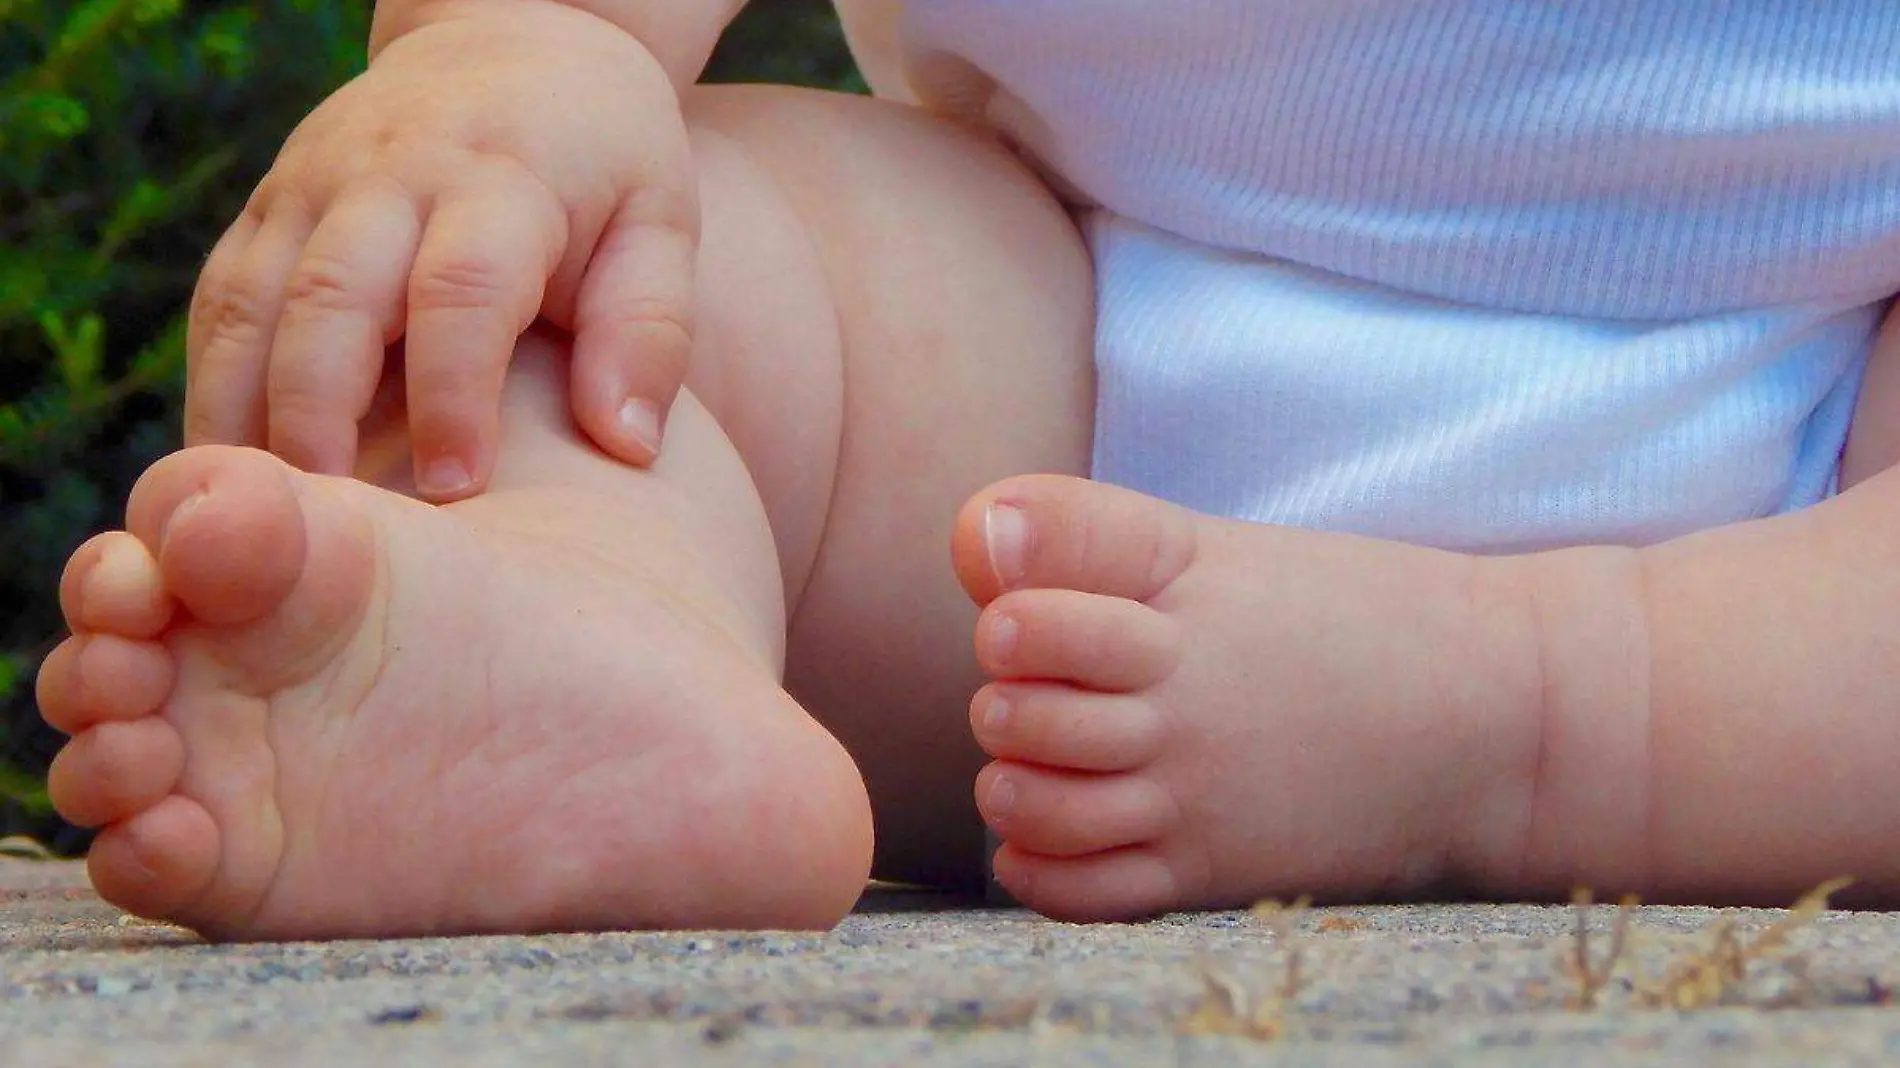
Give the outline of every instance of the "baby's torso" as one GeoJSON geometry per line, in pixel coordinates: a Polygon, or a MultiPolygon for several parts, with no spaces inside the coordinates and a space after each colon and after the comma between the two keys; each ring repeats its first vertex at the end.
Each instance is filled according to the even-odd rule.
{"type": "MultiPolygon", "coordinates": [[[[1557,4],[1474,0],[902,0],[885,35],[914,91],[929,104],[992,124],[1094,213],[1091,230],[1102,275],[1100,474],[1224,513],[1495,549],[1566,540],[1640,540],[1807,503],[1824,492],[1879,305],[1900,288],[1900,5],[1880,0],[1594,0],[1557,4]]],[[[878,27],[861,13],[853,28],[875,54],[878,27]]]]}

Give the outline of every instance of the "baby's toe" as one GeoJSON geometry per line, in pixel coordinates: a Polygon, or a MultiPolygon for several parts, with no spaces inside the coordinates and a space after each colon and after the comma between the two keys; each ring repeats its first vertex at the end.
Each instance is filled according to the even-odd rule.
{"type": "Polygon", "coordinates": [[[96,724],[136,718],[154,713],[171,692],[175,674],[174,660],[162,645],[155,642],[130,640],[111,633],[87,633],[66,639],[43,660],[36,681],[36,695],[43,719],[55,729],[72,736],[96,724]]]}
{"type": "Polygon", "coordinates": [[[1059,589],[1039,589],[1014,592],[992,602],[979,619],[976,635],[977,660],[986,673],[996,678],[1057,680],[1104,692],[1130,692],[1153,686],[1171,675],[1179,659],[1179,628],[1173,619],[1132,600],[1059,589]]]}
{"type": "Polygon", "coordinates": [[[123,722],[104,723],[79,733],[61,749],[48,772],[48,793],[56,809],[67,821],[79,826],[99,826],[128,818],[156,804],[173,789],[183,771],[185,756],[183,742],[177,731],[161,717],[149,716],[123,722]]]}
{"type": "Polygon", "coordinates": [[[106,828],[97,837],[87,855],[88,874],[99,896],[119,907],[144,917],[169,919],[203,897],[218,869],[220,842],[217,826],[201,804],[174,793],[130,818],[106,828]]]}
{"type": "Polygon", "coordinates": [[[127,509],[128,525],[157,560],[166,588],[199,620],[219,626],[252,622],[278,609],[303,573],[308,545],[305,519],[291,481],[292,470],[280,460],[257,450],[207,445],[173,454],[151,467],[134,487],[127,509]]]}
{"type": "Polygon", "coordinates": [[[1193,514],[1174,505],[1132,491],[1082,479],[1033,474],[1006,480],[977,493],[960,511],[953,536],[953,561],[968,593],[982,605],[1008,590],[1042,587],[1063,588],[1146,602],[1162,592],[1191,565],[1198,550],[1198,528],[1193,514]]]}
{"type": "Polygon", "coordinates": [[[1021,682],[990,684],[978,692],[971,705],[971,725],[979,745],[992,757],[1079,771],[1102,772],[1131,771],[1155,761],[1165,747],[1165,719],[1149,700],[1138,694],[1097,693],[1061,684],[1021,682]]]}
{"type": "Polygon", "coordinates": [[[984,768],[978,775],[975,788],[978,807],[986,823],[1000,838],[1021,850],[1051,856],[1076,856],[1148,842],[1169,832],[1180,823],[1180,812],[1166,788],[1142,775],[1067,772],[1011,762],[995,762],[984,768]]]}
{"type": "Polygon", "coordinates": [[[1132,921],[1151,917],[1180,907],[1183,893],[1171,864],[1154,848],[1136,847],[1077,857],[1040,856],[1006,843],[993,856],[993,872],[996,882],[1016,900],[1042,914],[1061,921],[1076,922],[1132,921]]]}
{"type": "Polygon", "coordinates": [[[72,631],[111,633],[134,639],[151,638],[161,633],[171,618],[174,603],[164,587],[156,559],[143,543],[126,531],[112,531],[94,536],[78,548],[69,559],[60,582],[60,601],[67,624],[72,631]]]}

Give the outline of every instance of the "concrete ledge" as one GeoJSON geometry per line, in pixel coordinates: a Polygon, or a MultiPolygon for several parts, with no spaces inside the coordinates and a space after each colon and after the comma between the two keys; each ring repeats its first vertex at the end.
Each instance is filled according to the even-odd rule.
{"type": "MultiPolygon", "coordinates": [[[[690,933],[407,940],[375,943],[208,946],[175,929],[127,921],[92,896],[75,864],[0,861],[0,1063],[29,1065],[418,1064],[1018,1064],[1705,1064],[1900,1063],[1900,913],[1828,913],[1792,934],[1785,956],[1756,962],[1720,1007],[1678,1013],[1649,1008],[1626,975],[1608,982],[1591,1012],[1563,1008],[1578,986],[1562,963],[1574,955],[1574,911],[1536,906],[1416,906],[1314,910],[1296,924],[1290,942],[1246,913],[1179,916],[1137,926],[1060,926],[1020,912],[933,908],[937,900],[884,893],[827,936],[690,933]],[[1299,948],[1298,992],[1287,1006],[1275,1001],[1288,976],[1289,943],[1299,948]]],[[[1706,953],[1712,925],[1729,923],[1744,942],[1785,917],[1779,911],[1641,908],[1630,960],[1653,976],[1706,953]]],[[[1594,911],[1592,950],[1601,959],[1613,911],[1594,911]]]]}

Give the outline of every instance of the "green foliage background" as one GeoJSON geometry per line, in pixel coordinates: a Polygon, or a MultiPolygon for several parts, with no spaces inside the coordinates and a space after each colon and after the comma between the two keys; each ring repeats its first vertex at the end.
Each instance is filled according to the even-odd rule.
{"type": "MultiPolygon", "coordinates": [[[[32,697],[34,669],[61,635],[55,595],[62,561],[89,534],[116,524],[129,486],[149,463],[177,446],[178,409],[182,398],[184,312],[198,264],[266,168],[289,129],[330,90],[361,70],[370,5],[367,0],[0,0],[0,834],[28,833],[68,853],[83,848],[87,837],[50,816],[41,779],[60,738],[38,722],[32,697]]],[[[722,43],[707,78],[862,88],[844,53],[828,0],[756,0],[722,43]]]]}

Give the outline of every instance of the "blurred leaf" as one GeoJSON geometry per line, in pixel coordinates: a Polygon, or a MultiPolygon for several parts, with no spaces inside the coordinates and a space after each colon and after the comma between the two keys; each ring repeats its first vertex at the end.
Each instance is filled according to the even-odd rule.
{"type": "Polygon", "coordinates": [[[103,319],[92,312],[82,317],[76,325],[70,324],[58,312],[46,311],[40,317],[42,329],[54,350],[54,363],[60,376],[60,383],[68,394],[85,395],[97,388],[103,333],[103,319]]]}
{"type": "Polygon", "coordinates": [[[79,100],[60,92],[48,91],[34,91],[21,94],[7,102],[6,114],[11,128],[8,132],[13,137],[39,137],[51,140],[69,140],[85,132],[89,125],[90,117],[85,105],[79,100]]]}
{"type": "Polygon", "coordinates": [[[42,780],[37,776],[0,763],[0,798],[35,814],[51,813],[52,807],[42,780]]]}
{"type": "Polygon", "coordinates": [[[182,11],[182,0],[133,0],[132,22],[142,26],[150,25],[174,18],[182,11]]]}

